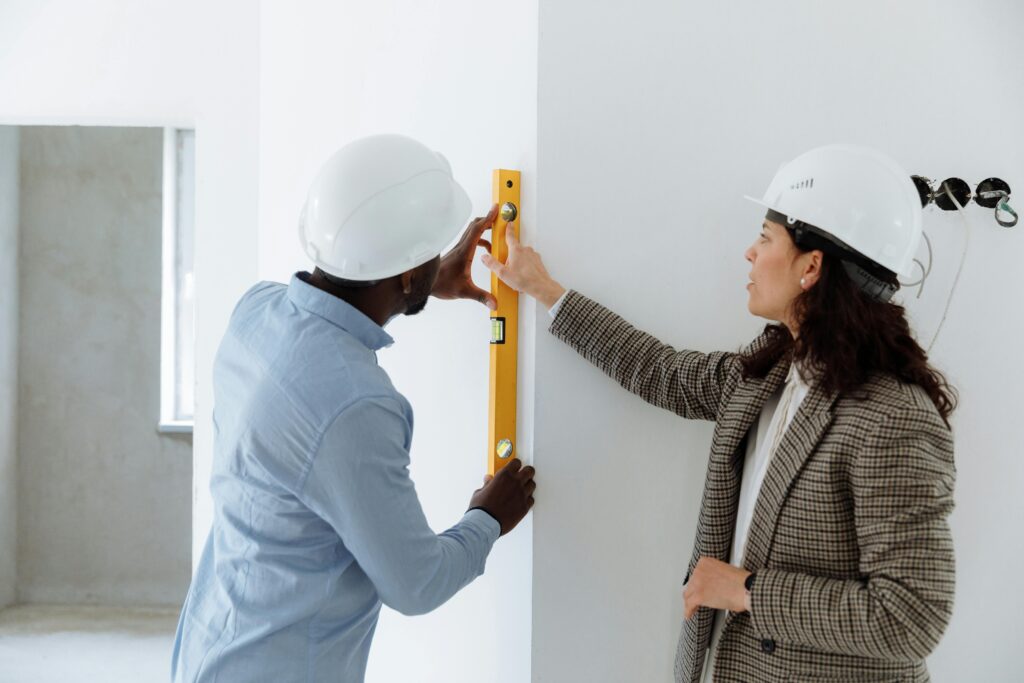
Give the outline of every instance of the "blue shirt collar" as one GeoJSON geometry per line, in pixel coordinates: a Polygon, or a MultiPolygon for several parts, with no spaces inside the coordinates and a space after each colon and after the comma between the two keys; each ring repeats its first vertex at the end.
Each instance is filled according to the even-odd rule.
{"type": "Polygon", "coordinates": [[[322,318],[328,322],[350,333],[371,350],[375,350],[392,345],[395,341],[381,327],[363,313],[348,303],[306,282],[301,276],[308,277],[309,273],[301,272],[292,276],[288,289],[288,296],[291,302],[298,307],[322,318]]]}

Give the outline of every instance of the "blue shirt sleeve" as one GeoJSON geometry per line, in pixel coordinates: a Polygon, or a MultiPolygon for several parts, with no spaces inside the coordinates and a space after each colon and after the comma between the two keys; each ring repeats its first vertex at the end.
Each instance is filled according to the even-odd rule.
{"type": "Polygon", "coordinates": [[[391,397],[361,399],[342,411],[327,429],[299,494],[306,505],[333,527],[375,587],[383,603],[406,615],[421,614],[434,610],[484,571],[486,558],[501,529],[493,517],[480,510],[468,511],[459,523],[439,535],[429,528],[408,472],[411,426],[399,403],[391,397]]]}

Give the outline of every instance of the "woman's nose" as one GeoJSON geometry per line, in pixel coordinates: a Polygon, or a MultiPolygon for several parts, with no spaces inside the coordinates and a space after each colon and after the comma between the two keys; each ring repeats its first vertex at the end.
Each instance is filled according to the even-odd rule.
{"type": "Polygon", "coordinates": [[[744,253],[744,257],[748,262],[753,263],[754,259],[754,250],[751,245],[744,253]]]}

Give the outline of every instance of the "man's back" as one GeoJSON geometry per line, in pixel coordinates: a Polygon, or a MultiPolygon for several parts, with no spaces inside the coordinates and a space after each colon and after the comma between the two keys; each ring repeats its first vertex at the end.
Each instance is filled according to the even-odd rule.
{"type": "Polygon", "coordinates": [[[350,305],[315,288],[296,276],[289,286],[262,282],[247,293],[237,307],[220,348],[214,370],[215,458],[210,486],[215,506],[214,522],[179,622],[173,666],[175,680],[361,681],[381,600],[409,613],[431,610],[481,572],[499,526],[478,510],[438,537],[427,527],[406,470],[412,434],[412,410],[376,362],[375,350],[392,342],[383,329],[350,305]],[[401,565],[429,563],[437,558],[433,572],[401,565]]]}

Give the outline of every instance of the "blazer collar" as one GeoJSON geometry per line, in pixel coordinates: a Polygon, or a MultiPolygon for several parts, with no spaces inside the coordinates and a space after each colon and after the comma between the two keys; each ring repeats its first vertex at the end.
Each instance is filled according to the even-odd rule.
{"type": "Polygon", "coordinates": [[[743,453],[736,452],[752,426],[759,417],[762,410],[769,397],[779,390],[788,375],[791,363],[785,359],[780,359],[764,378],[749,378],[738,383],[719,422],[716,445],[732,457],[730,464],[738,471],[736,459],[743,457],[743,453]]]}
{"type": "MultiPolygon", "coordinates": [[[[776,451],[772,456],[758,495],[745,547],[743,567],[752,571],[763,567],[767,561],[778,517],[789,492],[791,485],[816,447],[833,418],[833,408],[839,392],[824,390],[820,383],[812,382],[808,393],[788,427],[776,451]]],[[[765,398],[758,403],[758,412],[763,405],[765,398]]],[[[769,376],[779,371],[778,364],[769,376]]],[[[789,362],[782,362],[788,371],[789,362]]]]}
{"type": "Polygon", "coordinates": [[[693,562],[702,554],[725,560],[728,556],[734,532],[741,481],[741,470],[743,454],[742,444],[768,398],[781,386],[787,375],[790,365],[788,361],[781,361],[763,378],[748,378],[738,383],[723,409],[716,424],[701,519],[698,528],[698,541],[693,562]]]}

